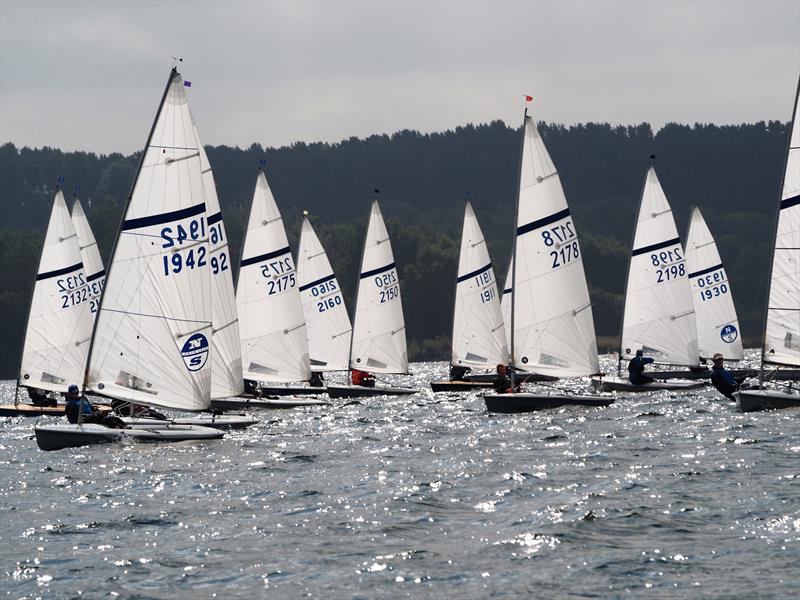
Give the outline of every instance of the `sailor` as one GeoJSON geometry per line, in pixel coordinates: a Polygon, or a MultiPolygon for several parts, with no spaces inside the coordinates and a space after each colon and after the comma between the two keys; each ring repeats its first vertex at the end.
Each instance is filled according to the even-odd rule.
{"type": "Polygon", "coordinates": [[[308,384],[312,387],[324,387],[324,378],[322,372],[312,372],[311,377],[308,384]]]}
{"type": "Polygon", "coordinates": [[[493,387],[496,393],[512,393],[511,383],[507,375],[507,367],[503,364],[498,364],[496,367],[496,376],[493,382],[493,387]]]}
{"type": "Polygon", "coordinates": [[[163,420],[167,420],[167,417],[163,414],[147,406],[114,399],[116,400],[112,400],[112,409],[115,414],[122,416],[163,420]]]}
{"type": "Polygon", "coordinates": [[[741,388],[743,382],[746,377],[735,378],[724,366],[723,356],[720,352],[713,355],[713,367],[711,373],[711,381],[713,385],[720,393],[731,401],[736,401],[732,394],[741,388]]]}
{"type": "Polygon", "coordinates": [[[629,363],[628,367],[629,377],[629,381],[635,385],[643,385],[654,382],[654,379],[644,374],[645,366],[646,365],[654,362],[654,359],[648,357],[644,357],[642,349],[638,349],[634,358],[629,363]]]}
{"type": "Polygon", "coordinates": [[[451,365],[450,370],[450,381],[463,381],[465,376],[471,371],[471,368],[458,365],[451,365]]]}
{"type": "Polygon", "coordinates": [[[375,379],[374,375],[364,371],[357,369],[352,369],[351,380],[352,384],[357,386],[368,387],[375,387],[375,379]]]}
{"type": "Polygon", "coordinates": [[[27,389],[28,394],[34,406],[45,407],[50,407],[57,406],[57,399],[50,397],[47,391],[32,387],[27,389]]]}
{"type": "Polygon", "coordinates": [[[125,428],[127,427],[123,421],[117,417],[104,415],[100,413],[96,412],[88,400],[80,391],[76,384],[70,384],[65,396],[66,402],[65,412],[68,420],[71,424],[84,423],[94,423],[106,426],[112,428],[125,428]]]}

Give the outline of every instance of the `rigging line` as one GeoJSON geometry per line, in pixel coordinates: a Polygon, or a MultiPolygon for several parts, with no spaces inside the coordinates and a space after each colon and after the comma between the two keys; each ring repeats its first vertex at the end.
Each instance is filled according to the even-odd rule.
{"type": "Polygon", "coordinates": [[[211,322],[193,319],[183,319],[161,315],[156,315],[141,313],[130,311],[106,308],[102,310],[112,313],[115,313],[127,315],[139,316],[149,318],[160,319],[168,321],[191,323],[200,323],[204,324],[201,330],[212,326],[211,322]]]}

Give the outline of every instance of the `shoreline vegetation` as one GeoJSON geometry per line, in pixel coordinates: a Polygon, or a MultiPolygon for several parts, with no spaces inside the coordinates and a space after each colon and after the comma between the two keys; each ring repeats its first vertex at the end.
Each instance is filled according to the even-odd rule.
{"type": "MultiPolygon", "coordinates": [[[[454,291],[464,199],[468,194],[486,238],[498,282],[503,282],[511,250],[519,144],[519,127],[498,121],[430,134],[406,130],[392,134],[348,139],[335,144],[299,142],[282,148],[207,146],[229,237],[232,261],[237,264],[259,160],[266,159],[265,171],[285,221],[291,247],[296,250],[303,210],[308,210],[314,227],[328,252],[351,313],[358,265],[370,201],[377,187],[399,270],[411,361],[448,360],[454,291]]],[[[775,121],[730,125],[668,123],[656,133],[647,123],[620,127],[604,123],[538,125],[560,174],[580,239],[590,291],[600,353],[617,350],[630,239],[648,156],[656,153],[658,171],[684,241],[692,206],[700,207],[716,240],[730,281],[746,347],[760,347],[772,235],[779,194],[789,123],[775,121]]],[[[6,281],[0,292],[0,320],[5,326],[0,352],[0,378],[15,378],[26,312],[57,178],[63,176],[65,193],[70,197],[76,185],[106,265],[139,156],[20,147],[8,142],[0,147],[0,265],[6,281]]]]}

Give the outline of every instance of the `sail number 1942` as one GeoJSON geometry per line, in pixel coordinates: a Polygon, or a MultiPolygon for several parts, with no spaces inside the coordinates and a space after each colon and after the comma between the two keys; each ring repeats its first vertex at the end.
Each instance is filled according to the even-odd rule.
{"type": "Polygon", "coordinates": [[[180,273],[184,268],[189,269],[204,267],[207,263],[206,259],[207,249],[204,245],[194,245],[186,250],[181,251],[180,247],[187,243],[195,242],[205,239],[206,233],[205,215],[189,222],[188,228],[181,224],[161,228],[162,249],[173,248],[172,252],[163,255],[164,276],[180,273]]]}

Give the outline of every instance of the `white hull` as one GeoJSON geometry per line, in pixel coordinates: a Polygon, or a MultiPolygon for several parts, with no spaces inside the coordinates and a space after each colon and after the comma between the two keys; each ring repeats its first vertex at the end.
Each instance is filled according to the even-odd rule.
{"type": "Polygon", "coordinates": [[[656,381],[643,385],[638,385],[632,384],[627,378],[605,375],[607,376],[596,376],[592,377],[592,385],[596,390],[608,392],[614,391],[629,392],[642,392],[668,390],[669,391],[685,391],[699,389],[707,385],[708,381],[682,381],[676,380],[668,381],[656,381]]]}
{"type": "Polygon", "coordinates": [[[127,417],[120,417],[129,427],[138,428],[143,428],[155,426],[168,423],[176,425],[193,425],[218,429],[240,429],[256,424],[259,420],[248,415],[224,415],[203,414],[190,417],[177,417],[167,421],[147,418],[127,417]]]}
{"type": "Polygon", "coordinates": [[[224,433],[220,430],[192,425],[177,425],[162,421],[148,426],[141,425],[130,429],[114,429],[98,424],[77,424],[63,423],[43,425],[37,425],[34,430],[39,448],[47,451],[64,449],[70,447],[80,447],[95,444],[132,441],[141,442],[175,442],[193,440],[207,440],[223,438],[224,433]]]}
{"type": "Polygon", "coordinates": [[[211,409],[220,411],[231,410],[272,409],[285,409],[309,406],[329,406],[330,402],[313,398],[308,398],[286,397],[270,399],[271,398],[256,398],[234,397],[232,398],[220,399],[211,401],[211,409]]]}
{"type": "Polygon", "coordinates": [[[419,390],[410,388],[400,387],[385,386],[367,387],[351,385],[329,385],[327,389],[330,398],[344,398],[361,397],[384,396],[410,395],[418,392],[419,390]]]}
{"type": "Polygon", "coordinates": [[[800,393],[788,393],[775,390],[742,390],[734,394],[738,409],[743,412],[751,412],[772,409],[778,409],[794,407],[800,407],[800,393]]]}

